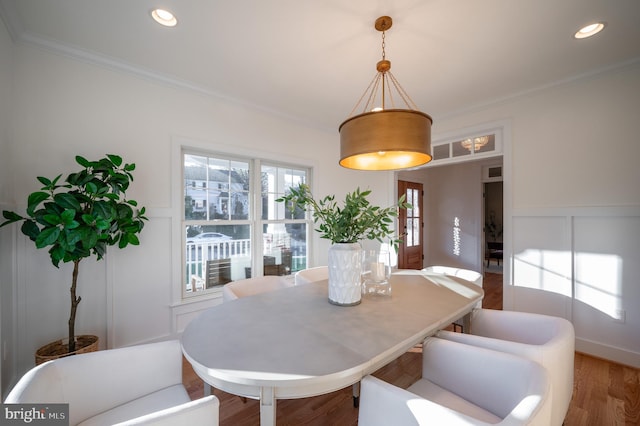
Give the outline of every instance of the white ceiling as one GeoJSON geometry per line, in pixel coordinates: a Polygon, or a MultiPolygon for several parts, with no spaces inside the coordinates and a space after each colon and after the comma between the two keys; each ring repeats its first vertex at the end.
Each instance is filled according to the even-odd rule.
{"type": "Polygon", "coordinates": [[[420,109],[434,117],[436,130],[438,118],[598,71],[640,61],[640,0],[261,0],[0,0],[0,14],[15,41],[35,44],[114,67],[273,111],[322,128],[335,129],[349,114],[375,73],[375,64],[381,57],[381,34],[372,27],[377,16],[391,15],[394,25],[386,34],[386,57],[393,63],[392,71],[420,109]],[[174,28],[163,28],[150,19],[149,10],[160,6],[175,12],[180,23],[174,28]],[[573,40],[576,29],[597,19],[608,23],[604,31],[589,40],[573,40]]]}

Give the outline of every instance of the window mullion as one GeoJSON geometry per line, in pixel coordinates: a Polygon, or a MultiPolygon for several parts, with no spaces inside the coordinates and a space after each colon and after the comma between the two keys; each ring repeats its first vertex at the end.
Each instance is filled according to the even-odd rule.
{"type": "Polygon", "coordinates": [[[264,246],[262,228],[262,196],[261,173],[261,163],[260,159],[254,159],[251,163],[251,175],[252,177],[250,191],[253,200],[251,212],[253,242],[252,247],[252,259],[253,271],[257,271],[252,276],[263,275],[258,271],[263,271],[263,258],[264,246]]]}

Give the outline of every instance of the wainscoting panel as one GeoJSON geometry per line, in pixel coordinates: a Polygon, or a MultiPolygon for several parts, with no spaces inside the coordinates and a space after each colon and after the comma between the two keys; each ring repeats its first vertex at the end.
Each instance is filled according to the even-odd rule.
{"type": "Polygon", "coordinates": [[[640,207],[607,207],[603,208],[570,208],[515,212],[513,218],[512,247],[512,276],[507,289],[513,296],[513,309],[565,317],[573,322],[576,332],[576,349],[580,351],[640,368],[640,270],[640,207]]]}

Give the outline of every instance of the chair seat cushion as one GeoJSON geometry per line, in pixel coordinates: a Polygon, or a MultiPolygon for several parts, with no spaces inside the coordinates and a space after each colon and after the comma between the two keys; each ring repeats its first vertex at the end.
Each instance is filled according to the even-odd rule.
{"type": "MultiPolygon", "coordinates": [[[[161,390],[121,405],[92,417],[81,422],[79,426],[111,425],[142,416],[154,412],[185,403],[191,401],[183,385],[179,384],[161,390]]],[[[99,386],[98,382],[95,386],[99,386]]]]}
{"type": "Polygon", "coordinates": [[[455,411],[488,423],[498,423],[503,420],[490,412],[470,402],[447,390],[425,379],[420,379],[406,390],[426,399],[455,411]]]}

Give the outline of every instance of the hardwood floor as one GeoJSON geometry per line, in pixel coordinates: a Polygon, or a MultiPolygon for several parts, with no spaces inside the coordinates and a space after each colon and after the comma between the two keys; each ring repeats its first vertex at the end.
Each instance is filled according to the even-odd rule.
{"type": "MultiPolygon", "coordinates": [[[[576,353],[575,361],[574,392],[564,426],[581,426],[640,425],[640,370],[592,357],[584,354],[576,353]]],[[[338,391],[316,397],[292,400],[278,400],[277,411],[277,422],[278,426],[297,425],[357,425],[358,410],[353,407],[350,387],[338,391]]],[[[244,403],[241,398],[215,389],[214,393],[220,400],[220,426],[248,426],[259,425],[259,409],[257,400],[248,400],[244,403]]],[[[421,376],[421,349],[416,347],[373,374],[378,377],[405,389],[421,376]]],[[[482,307],[492,309],[502,309],[502,274],[485,273],[484,280],[485,297],[482,307]]],[[[200,398],[203,394],[203,384],[185,360],[183,364],[183,381],[192,399],[200,398]]]]}

